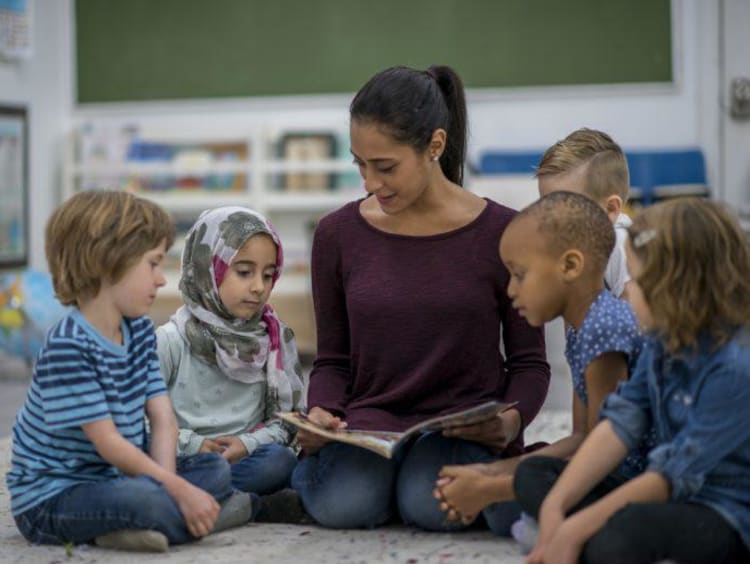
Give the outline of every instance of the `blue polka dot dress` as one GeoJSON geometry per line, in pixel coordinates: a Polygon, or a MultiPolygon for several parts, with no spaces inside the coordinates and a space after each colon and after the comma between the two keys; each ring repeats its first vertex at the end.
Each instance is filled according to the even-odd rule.
{"type": "MultiPolygon", "coordinates": [[[[621,352],[627,357],[629,375],[634,370],[642,344],[642,337],[639,331],[636,317],[630,305],[623,300],[616,298],[609,290],[603,290],[592,303],[581,326],[578,330],[572,327],[567,328],[565,355],[571,369],[574,390],[584,405],[589,405],[585,379],[585,371],[589,364],[602,355],[611,352],[621,352]]],[[[646,455],[650,447],[643,446],[630,453],[620,468],[621,473],[628,477],[636,476],[646,468],[646,455]]]]}

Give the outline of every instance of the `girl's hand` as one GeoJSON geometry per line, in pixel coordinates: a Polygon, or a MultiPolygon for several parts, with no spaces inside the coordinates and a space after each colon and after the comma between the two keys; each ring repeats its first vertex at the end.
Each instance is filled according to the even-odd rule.
{"type": "Polygon", "coordinates": [[[480,443],[498,452],[504,450],[519,434],[521,427],[521,420],[520,413],[515,409],[511,408],[501,413],[496,417],[487,421],[477,424],[451,428],[443,430],[443,435],[447,437],[455,437],[480,443]]]}
{"type": "Polygon", "coordinates": [[[549,498],[547,498],[540,509],[539,520],[539,536],[536,545],[527,558],[527,564],[543,564],[545,561],[545,553],[550,554],[555,554],[548,551],[548,547],[554,537],[565,520],[564,512],[559,508],[548,503],[549,498]]]}
{"type": "Polygon", "coordinates": [[[211,452],[215,452],[220,453],[223,451],[223,447],[214,440],[210,439],[204,439],[199,449],[198,453],[211,452]]]}
{"type": "MultiPolygon", "coordinates": [[[[340,418],[321,408],[317,407],[313,407],[306,416],[312,422],[326,429],[332,430],[345,429],[348,424],[340,418]]],[[[314,433],[299,429],[297,436],[297,440],[303,451],[307,454],[314,454],[330,441],[314,433]]]]}
{"type": "Polygon", "coordinates": [[[214,442],[220,446],[222,456],[232,465],[244,457],[248,455],[247,449],[242,441],[237,436],[221,436],[214,439],[214,442]]]}
{"type": "Polygon", "coordinates": [[[545,546],[538,543],[528,555],[526,559],[526,564],[544,564],[545,552],[545,546]]]}
{"type": "Polygon", "coordinates": [[[560,526],[545,549],[545,554],[554,555],[554,564],[577,564],[584,545],[587,540],[582,532],[576,526],[575,520],[571,519],[567,519],[560,526]]]}

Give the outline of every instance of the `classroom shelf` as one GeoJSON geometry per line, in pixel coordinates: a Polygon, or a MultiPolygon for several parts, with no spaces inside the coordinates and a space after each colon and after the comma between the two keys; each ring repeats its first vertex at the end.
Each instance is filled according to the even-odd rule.
{"type": "Polygon", "coordinates": [[[341,190],[343,191],[328,193],[329,192],[309,193],[298,192],[291,194],[268,194],[264,196],[264,207],[271,212],[328,211],[340,207],[353,200],[360,198],[364,194],[364,190],[341,190]]]}
{"type": "Polygon", "coordinates": [[[167,285],[160,290],[154,309],[161,323],[180,305],[179,266],[185,234],[203,210],[228,205],[248,206],[269,217],[281,236],[287,260],[283,274],[273,292],[271,301],[290,318],[286,320],[297,334],[300,348],[314,353],[314,336],[309,275],[309,254],[314,227],[319,218],[364,194],[358,170],[348,154],[348,123],[344,121],[303,128],[296,124],[263,123],[259,124],[200,125],[187,120],[180,122],[161,116],[119,117],[105,116],[98,118],[88,116],[75,123],[65,147],[63,175],[63,194],[66,198],[83,189],[123,189],[157,203],[171,214],[177,227],[176,240],[165,261],[167,285]]]}

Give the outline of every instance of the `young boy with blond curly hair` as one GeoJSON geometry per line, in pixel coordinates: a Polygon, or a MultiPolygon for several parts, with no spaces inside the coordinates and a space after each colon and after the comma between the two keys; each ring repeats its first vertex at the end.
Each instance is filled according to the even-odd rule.
{"type": "Polygon", "coordinates": [[[14,424],[11,468],[7,475],[12,514],[22,535],[33,544],[95,543],[100,546],[136,550],[165,551],[169,543],[183,543],[204,536],[218,527],[237,524],[250,518],[250,498],[245,500],[244,516],[236,502],[226,504],[221,523],[219,502],[235,498],[228,464],[219,454],[209,453],[176,459],[177,425],[159,368],[153,324],[146,315],[159,289],[166,283],[161,264],[174,238],[174,226],[168,215],[159,206],[125,192],[95,191],[75,194],[53,213],[45,230],[46,252],[57,298],[73,309],[50,330],[37,359],[27,398],[14,424]],[[148,438],[144,419],[148,418],[151,433],[148,438]]]}

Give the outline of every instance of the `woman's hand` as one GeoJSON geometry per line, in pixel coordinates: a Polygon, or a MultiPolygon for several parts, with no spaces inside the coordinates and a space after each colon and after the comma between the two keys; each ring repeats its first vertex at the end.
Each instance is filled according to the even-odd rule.
{"type": "Polygon", "coordinates": [[[224,436],[218,437],[213,441],[222,448],[221,454],[231,465],[237,462],[242,458],[248,455],[247,449],[243,442],[238,437],[229,435],[231,436],[224,436]]]}
{"type": "Polygon", "coordinates": [[[520,413],[512,408],[498,414],[495,418],[477,424],[451,428],[443,430],[443,435],[447,437],[455,437],[480,443],[498,452],[503,450],[519,435],[521,428],[521,420],[520,413]]]}
{"type": "MultiPolygon", "coordinates": [[[[340,418],[321,408],[317,407],[313,407],[307,414],[308,420],[326,429],[333,430],[346,429],[347,423],[340,418]]],[[[320,450],[329,440],[318,435],[299,428],[297,435],[297,440],[303,451],[307,454],[314,454],[320,450]]]]}
{"type": "Polygon", "coordinates": [[[448,520],[460,520],[466,524],[472,522],[481,510],[493,503],[513,499],[512,484],[513,471],[505,472],[499,464],[503,461],[497,463],[487,464],[474,464],[455,466],[445,466],[441,470],[433,493],[436,499],[441,500],[440,509],[447,512],[448,520]]]}

